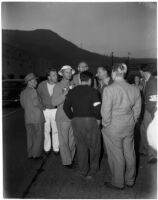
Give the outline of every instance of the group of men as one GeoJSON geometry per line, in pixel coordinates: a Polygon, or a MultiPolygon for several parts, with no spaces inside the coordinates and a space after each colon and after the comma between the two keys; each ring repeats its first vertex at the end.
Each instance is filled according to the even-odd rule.
{"type": "MultiPolygon", "coordinates": [[[[126,186],[130,187],[134,186],[136,170],[134,143],[134,129],[139,117],[141,109],[141,96],[138,88],[126,82],[125,77],[127,71],[127,67],[124,63],[113,64],[111,77],[105,67],[99,67],[97,73],[100,84],[96,89],[96,84],[91,73],[89,72],[87,63],[81,62],[78,66],[79,73],[75,75],[75,71],[70,65],[64,65],[58,73],[62,78],[61,82],[57,82],[57,71],[52,68],[48,69],[47,76],[47,80],[40,83],[36,89],[37,83],[35,75],[31,73],[24,78],[27,86],[21,94],[20,99],[21,104],[25,112],[25,120],[27,135],[27,149],[29,158],[40,158],[44,149],[45,153],[49,153],[52,149],[55,155],[60,153],[62,164],[69,168],[73,167],[75,152],[77,153],[79,175],[84,176],[88,179],[92,178],[97,172],[99,168],[99,162],[101,146],[101,131],[103,136],[103,140],[105,145],[112,177],[111,182],[105,182],[105,186],[117,189],[122,189],[126,186]],[[52,140],[50,133],[52,130],[52,140]]],[[[152,112],[152,118],[154,114],[154,108],[153,101],[147,101],[153,106],[148,106],[152,112]]],[[[147,94],[151,97],[151,91],[147,94]]]]}

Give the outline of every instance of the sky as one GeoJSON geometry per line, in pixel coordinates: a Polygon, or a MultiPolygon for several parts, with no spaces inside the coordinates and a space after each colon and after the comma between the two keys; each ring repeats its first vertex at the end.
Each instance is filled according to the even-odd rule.
{"type": "Polygon", "coordinates": [[[5,29],[31,30],[40,29],[49,29],[55,32],[64,38],[70,41],[80,47],[87,50],[101,54],[110,55],[113,50],[115,56],[127,56],[128,52],[130,52],[130,56],[138,58],[143,57],[152,57],[156,58],[157,54],[157,7],[156,3],[148,2],[144,3],[134,2],[99,2],[101,3],[93,2],[53,2],[2,2],[2,28],[5,29]]]}

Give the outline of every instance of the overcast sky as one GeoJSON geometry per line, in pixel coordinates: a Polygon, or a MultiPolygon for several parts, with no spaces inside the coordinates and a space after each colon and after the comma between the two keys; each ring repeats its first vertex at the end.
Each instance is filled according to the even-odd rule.
{"type": "Polygon", "coordinates": [[[131,57],[156,57],[157,27],[156,16],[157,10],[156,3],[137,3],[139,2],[131,3],[127,2],[115,3],[101,2],[103,3],[92,3],[90,2],[86,3],[82,2],[78,3],[74,3],[36,2],[6,2],[2,4],[2,28],[7,29],[34,30],[35,29],[49,29],[57,33],[64,38],[85,49],[102,54],[109,54],[112,50],[116,56],[127,56],[127,52],[131,52],[131,57]]]}

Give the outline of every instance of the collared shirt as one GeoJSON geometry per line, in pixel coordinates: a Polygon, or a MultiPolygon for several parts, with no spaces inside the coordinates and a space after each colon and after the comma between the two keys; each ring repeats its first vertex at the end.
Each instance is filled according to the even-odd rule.
{"type": "Polygon", "coordinates": [[[51,95],[52,97],[53,91],[55,84],[51,84],[47,82],[47,86],[50,97],[51,95]]]}
{"type": "Polygon", "coordinates": [[[42,81],[38,86],[37,90],[39,94],[42,101],[43,106],[48,109],[52,109],[56,108],[52,105],[52,93],[53,95],[55,85],[51,85],[50,84],[48,85],[48,81],[46,80],[44,81],[42,81]],[[49,86],[50,85],[50,89],[49,87],[48,89],[49,86]]]}

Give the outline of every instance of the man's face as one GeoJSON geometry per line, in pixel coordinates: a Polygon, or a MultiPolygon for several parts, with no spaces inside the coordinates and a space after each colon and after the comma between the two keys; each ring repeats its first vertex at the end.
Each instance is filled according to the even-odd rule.
{"type": "Polygon", "coordinates": [[[33,80],[29,81],[29,85],[34,88],[36,88],[37,84],[37,80],[35,79],[31,79],[33,80]]]}
{"type": "Polygon", "coordinates": [[[147,81],[148,75],[150,73],[146,72],[140,70],[141,75],[146,82],[146,79],[147,81]]]}
{"type": "Polygon", "coordinates": [[[78,70],[80,73],[88,70],[88,67],[86,63],[83,62],[79,64],[78,69],[78,70]]]}
{"type": "Polygon", "coordinates": [[[70,69],[67,69],[63,70],[63,76],[66,80],[70,80],[72,76],[72,70],[70,69]]]}
{"type": "Polygon", "coordinates": [[[48,78],[51,82],[56,83],[57,81],[57,72],[55,71],[51,71],[48,77],[48,78]]]}
{"type": "Polygon", "coordinates": [[[102,80],[107,77],[107,71],[99,67],[97,70],[97,75],[100,81],[101,80],[102,80]]]}

